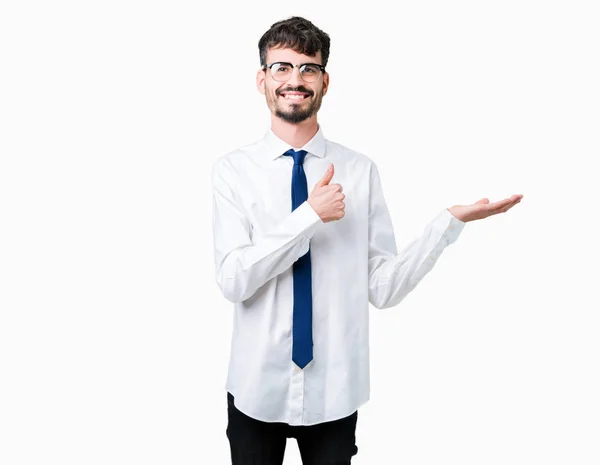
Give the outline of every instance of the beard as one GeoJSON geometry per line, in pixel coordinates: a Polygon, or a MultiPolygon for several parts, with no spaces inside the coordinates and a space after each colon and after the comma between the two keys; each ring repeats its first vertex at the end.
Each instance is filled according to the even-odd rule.
{"type": "Polygon", "coordinates": [[[280,92],[284,92],[291,89],[278,90],[271,94],[267,98],[268,105],[273,113],[279,118],[289,123],[296,124],[300,123],[310,118],[316,114],[320,108],[322,101],[322,92],[314,93],[305,89],[300,86],[300,88],[292,89],[310,93],[310,95],[305,99],[310,100],[308,104],[303,103],[286,103],[278,101],[280,92]]]}

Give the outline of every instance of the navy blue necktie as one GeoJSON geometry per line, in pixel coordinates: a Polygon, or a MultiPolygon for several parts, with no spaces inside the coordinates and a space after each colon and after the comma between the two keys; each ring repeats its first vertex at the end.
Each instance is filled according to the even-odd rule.
{"type": "MultiPolygon", "coordinates": [[[[298,259],[293,265],[293,292],[294,296],[292,340],[292,360],[299,367],[303,369],[313,358],[312,326],[312,283],[310,253],[310,248],[307,253],[298,259]]],[[[283,155],[292,156],[294,160],[292,175],[292,181],[291,194],[293,211],[308,199],[308,189],[306,176],[303,167],[303,163],[307,152],[303,150],[297,152],[291,149],[283,155]]]]}

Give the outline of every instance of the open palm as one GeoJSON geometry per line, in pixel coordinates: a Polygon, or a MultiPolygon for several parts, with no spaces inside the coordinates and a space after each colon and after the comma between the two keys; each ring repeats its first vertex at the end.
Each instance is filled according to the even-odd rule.
{"type": "Polygon", "coordinates": [[[466,222],[486,218],[496,214],[505,212],[520,202],[523,197],[523,194],[515,194],[508,198],[491,204],[488,198],[483,198],[471,205],[456,205],[449,208],[450,213],[460,220],[466,222]]]}

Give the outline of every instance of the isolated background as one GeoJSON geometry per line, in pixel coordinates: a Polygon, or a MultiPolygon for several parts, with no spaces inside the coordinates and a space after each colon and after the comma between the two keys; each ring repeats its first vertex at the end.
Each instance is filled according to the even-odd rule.
{"type": "MultiPolygon", "coordinates": [[[[331,35],[330,88],[319,116],[326,137],[369,155],[379,167],[400,250],[443,208],[522,193],[525,199],[508,213],[468,224],[458,241],[445,251],[434,269],[397,308],[371,311],[372,400],[359,411],[356,464],[460,465],[600,464],[600,414],[597,171],[591,168],[600,155],[600,75],[598,14],[593,1],[433,1],[351,4],[344,2],[221,2],[204,6],[198,1],[118,1],[6,1],[0,8],[0,458],[3,465],[229,464],[224,386],[230,345],[232,305],[222,297],[214,280],[211,220],[212,199],[209,172],[220,155],[261,137],[269,126],[269,112],[254,84],[258,63],[257,40],[273,22],[299,13],[331,35]]],[[[289,441],[285,464],[300,464],[296,441],[289,441]]]]}

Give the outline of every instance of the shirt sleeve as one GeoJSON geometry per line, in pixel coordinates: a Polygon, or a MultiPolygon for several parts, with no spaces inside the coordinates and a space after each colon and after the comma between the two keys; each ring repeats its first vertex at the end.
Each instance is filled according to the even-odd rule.
{"type": "Polygon", "coordinates": [[[410,243],[398,254],[397,251],[393,227],[382,189],[380,177],[376,165],[372,164],[370,175],[370,193],[369,203],[368,248],[369,302],[377,308],[388,308],[397,305],[423,278],[433,267],[445,247],[455,242],[466,224],[455,217],[446,209],[442,210],[425,228],[421,236],[410,243]]]}
{"type": "Polygon", "coordinates": [[[318,225],[323,223],[320,217],[306,201],[282,220],[278,226],[267,232],[260,234],[252,229],[250,222],[244,214],[237,201],[234,189],[235,182],[225,162],[218,162],[213,166],[212,175],[213,199],[213,232],[216,281],[226,299],[232,302],[243,301],[252,296],[261,286],[293,265],[293,263],[308,252],[311,238],[314,234],[318,225]]]}

